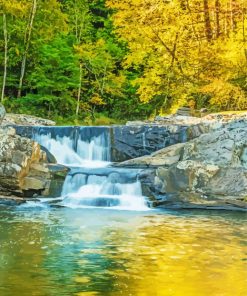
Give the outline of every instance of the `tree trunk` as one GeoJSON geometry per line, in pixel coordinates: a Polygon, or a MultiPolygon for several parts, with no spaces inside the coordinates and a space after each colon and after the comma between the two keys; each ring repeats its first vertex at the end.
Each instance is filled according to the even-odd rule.
{"type": "Polygon", "coordinates": [[[33,23],[35,16],[37,8],[37,1],[39,0],[33,0],[30,16],[29,23],[28,21],[27,27],[26,34],[24,42],[25,42],[24,46],[25,48],[22,60],[21,69],[21,73],[19,82],[18,93],[17,97],[20,98],[21,96],[22,89],[24,76],[25,75],[26,65],[27,56],[30,44],[32,30],[33,28],[33,23]]]}
{"type": "Polygon", "coordinates": [[[76,112],[76,116],[78,116],[79,112],[80,102],[81,93],[82,81],[82,65],[80,62],[80,72],[79,76],[80,74],[79,81],[79,85],[78,89],[77,102],[76,112]]]}
{"type": "Polygon", "coordinates": [[[189,13],[191,25],[193,32],[194,35],[199,44],[199,49],[200,47],[201,44],[199,35],[196,30],[194,23],[194,19],[193,14],[190,7],[189,0],[186,0],[186,7],[189,13]]]}
{"type": "Polygon", "coordinates": [[[2,87],[1,98],[1,102],[3,101],[5,92],[6,79],[7,75],[7,70],[8,52],[8,40],[7,25],[6,16],[7,15],[3,14],[3,23],[4,41],[4,69],[3,78],[2,87]]]}
{"type": "Polygon", "coordinates": [[[210,17],[209,9],[208,0],[203,0],[204,8],[204,15],[205,31],[206,37],[209,42],[212,40],[212,30],[211,26],[210,17]]]}
{"type": "Polygon", "coordinates": [[[246,40],[245,33],[245,14],[246,10],[244,2],[243,1],[242,8],[242,30],[243,40],[244,44],[246,40]]]}
{"type": "Polygon", "coordinates": [[[231,30],[234,32],[236,32],[237,23],[236,22],[236,12],[237,14],[236,8],[237,4],[236,6],[236,0],[231,0],[230,3],[230,7],[231,23],[231,30]]]}
{"type": "Polygon", "coordinates": [[[220,2],[219,0],[215,0],[215,6],[216,22],[216,38],[220,38],[219,37],[221,33],[220,26],[220,2]]]}

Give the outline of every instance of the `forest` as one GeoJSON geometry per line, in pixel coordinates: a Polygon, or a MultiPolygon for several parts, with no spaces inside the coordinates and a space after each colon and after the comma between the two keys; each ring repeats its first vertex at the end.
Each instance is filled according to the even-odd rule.
{"type": "Polygon", "coordinates": [[[0,0],[0,49],[0,78],[1,100],[8,112],[31,114],[53,119],[62,124],[109,124],[135,119],[144,119],[160,114],[174,113],[179,106],[188,106],[195,110],[206,108],[212,112],[247,109],[247,0],[241,0],[21,0],[0,0]]]}

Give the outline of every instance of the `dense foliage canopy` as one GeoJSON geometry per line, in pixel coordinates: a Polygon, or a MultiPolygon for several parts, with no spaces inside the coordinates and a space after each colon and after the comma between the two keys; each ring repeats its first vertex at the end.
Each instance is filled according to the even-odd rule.
{"type": "Polygon", "coordinates": [[[195,109],[206,107],[213,111],[247,109],[247,0],[59,0],[0,0],[0,46],[1,50],[0,61],[0,76],[1,100],[10,111],[34,114],[53,118],[61,122],[68,120],[75,122],[91,123],[96,121],[100,124],[110,123],[109,117],[119,120],[148,117],[155,114],[173,111],[179,106],[188,105],[195,109]]]}

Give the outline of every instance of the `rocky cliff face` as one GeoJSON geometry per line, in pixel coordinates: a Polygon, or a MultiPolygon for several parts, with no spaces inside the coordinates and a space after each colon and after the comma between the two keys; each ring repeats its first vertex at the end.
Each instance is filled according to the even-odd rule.
{"type": "Polygon", "coordinates": [[[59,196],[63,182],[67,173],[67,168],[54,164],[57,162],[52,155],[37,143],[30,139],[16,134],[16,130],[8,125],[14,125],[19,124],[20,126],[24,124],[34,126],[41,125],[45,126],[50,125],[55,125],[55,122],[37,117],[19,114],[6,114],[4,107],[0,104],[0,125],[0,197],[1,201],[20,203],[24,201],[22,197],[33,197],[37,195],[50,195],[59,196]]]}
{"type": "Polygon", "coordinates": [[[35,193],[40,194],[48,194],[51,176],[48,168],[45,153],[40,148],[38,144],[26,138],[21,137],[15,134],[15,130],[12,128],[1,128],[0,131],[0,194],[4,195],[31,196],[35,193]]]}
{"type": "Polygon", "coordinates": [[[58,165],[48,164],[46,152],[42,151],[39,144],[27,138],[16,135],[15,129],[8,127],[0,127],[0,199],[5,201],[8,195],[9,197],[7,201],[11,200],[19,203],[24,200],[15,197],[33,197],[37,195],[42,195],[46,196],[52,194],[54,195],[54,187],[57,191],[60,185],[60,189],[67,173],[67,169],[58,165]],[[59,182],[59,186],[55,183],[59,182]]]}
{"type": "Polygon", "coordinates": [[[112,159],[117,162],[134,158],[139,156],[148,155],[162,148],[178,143],[183,142],[187,140],[187,127],[178,125],[165,125],[161,126],[157,125],[148,125],[139,123],[139,125],[116,126],[112,128],[111,146],[112,154],[112,159]]]}
{"type": "Polygon", "coordinates": [[[150,155],[126,161],[120,164],[121,166],[142,167],[143,171],[140,175],[144,193],[153,199],[155,204],[161,204],[167,207],[224,208],[230,208],[247,209],[247,120],[242,119],[226,124],[220,128],[201,135],[197,138],[186,143],[178,144],[165,148],[150,155]]]}

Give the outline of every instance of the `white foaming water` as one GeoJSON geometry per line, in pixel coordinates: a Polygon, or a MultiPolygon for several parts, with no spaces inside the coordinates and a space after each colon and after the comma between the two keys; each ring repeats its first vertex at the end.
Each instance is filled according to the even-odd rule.
{"type": "MultiPolygon", "coordinates": [[[[79,168],[76,173],[67,176],[63,186],[61,197],[62,200],[61,205],[73,208],[88,207],[96,207],[111,208],[125,210],[147,210],[148,208],[145,204],[144,198],[142,195],[141,185],[137,178],[133,177],[133,171],[131,177],[128,176],[128,171],[122,171],[115,168],[101,169],[110,165],[110,151],[109,140],[104,132],[96,136],[91,136],[86,140],[81,140],[80,134],[77,140],[67,136],[57,136],[53,138],[50,132],[44,135],[36,134],[33,138],[47,149],[50,153],[54,155],[58,163],[72,168],[75,167],[79,168]]],[[[84,129],[79,130],[83,133],[84,129]]]]}
{"type": "Polygon", "coordinates": [[[107,176],[101,176],[93,175],[86,177],[83,175],[78,174],[73,176],[68,175],[64,184],[62,194],[64,198],[62,205],[67,206],[72,208],[85,207],[110,207],[115,209],[128,210],[147,210],[144,199],[142,195],[141,185],[139,181],[137,180],[131,183],[120,183],[116,178],[112,178],[111,175],[107,176]]]}
{"type": "Polygon", "coordinates": [[[82,141],[80,138],[77,142],[77,148],[76,152],[73,148],[73,139],[65,136],[61,137],[57,136],[54,140],[49,133],[45,135],[35,135],[34,140],[35,140],[47,149],[50,153],[54,155],[58,163],[64,165],[74,167],[72,166],[91,167],[103,167],[109,165],[109,150],[107,146],[103,137],[99,136],[93,138],[90,142],[82,141]]]}
{"type": "Polygon", "coordinates": [[[77,152],[82,158],[92,162],[93,161],[108,161],[110,160],[110,156],[109,145],[104,137],[105,136],[97,136],[99,137],[94,137],[88,142],[80,140],[78,140],[77,147],[77,152]]]}

